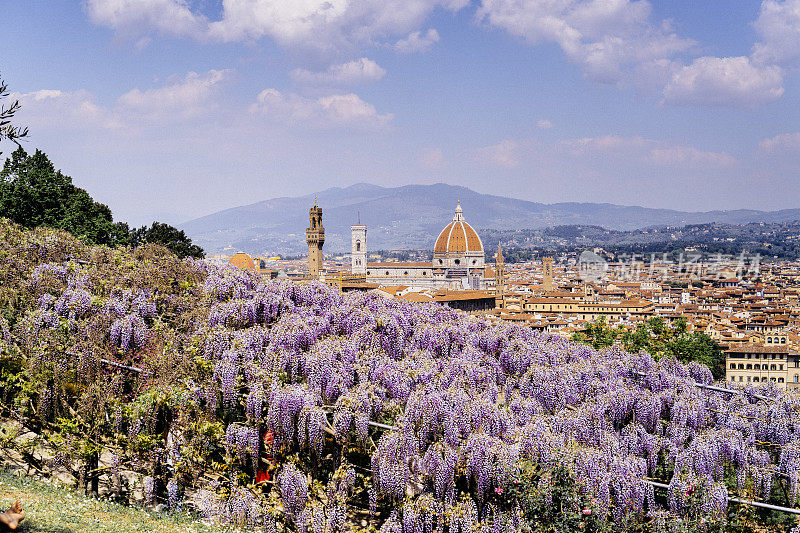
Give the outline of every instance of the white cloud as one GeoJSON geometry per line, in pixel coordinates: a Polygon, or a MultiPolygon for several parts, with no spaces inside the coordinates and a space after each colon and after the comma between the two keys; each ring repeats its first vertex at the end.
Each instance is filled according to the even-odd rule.
{"type": "Polygon", "coordinates": [[[355,94],[336,94],[313,99],[294,94],[283,94],[275,89],[266,89],[259,94],[256,103],[251,107],[251,111],[280,120],[292,126],[301,126],[322,129],[356,129],[377,130],[386,127],[393,118],[392,114],[379,114],[372,105],[362,100],[355,94]]]}
{"type": "Polygon", "coordinates": [[[397,41],[393,46],[395,51],[402,54],[407,54],[427,51],[431,46],[439,41],[440,37],[436,29],[431,28],[423,35],[420,30],[412,32],[405,38],[397,41]]]}
{"type": "Polygon", "coordinates": [[[711,152],[703,151],[691,146],[673,145],[650,139],[639,137],[626,137],[614,135],[561,141],[561,144],[566,147],[573,156],[614,157],[659,166],[675,166],[726,167],[735,164],[736,160],[725,152],[711,152]]]}
{"type": "Polygon", "coordinates": [[[762,64],[790,65],[796,62],[800,57],[800,0],[763,0],[758,18],[753,25],[759,34],[762,40],[754,45],[752,57],[755,62],[762,64]]]}
{"type": "Polygon", "coordinates": [[[469,4],[468,0],[223,0],[221,19],[212,21],[191,9],[191,4],[186,0],[87,0],[86,9],[90,19],[93,23],[114,29],[118,34],[130,38],[140,37],[152,32],[171,36],[190,37],[203,41],[248,41],[269,37],[282,46],[294,50],[313,51],[324,56],[332,56],[342,52],[351,52],[364,45],[389,44],[397,37],[407,35],[410,44],[401,51],[410,51],[414,45],[421,46],[439,39],[435,30],[429,30],[425,35],[412,37],[437,6],[455,12],[469,4]]]}
{"type": "Polygon", "coordinates": [[[200,115],[207,110],[212,97],[218,93],[221,83],[230,77],[231,71],[227,70],[211,70],[204,74],[190,72],[183,78],[172,82],[162,87],[142,91],[136,88],[124,94],[119,98],[118,102],[121,107],[136,114],[153,118],[163,118],[176,117],[187,118],[200,115]]]}
{"type": "MultiPolygon", "coordinates": [[[[201,35],[207,26],[207,22],[205,18],[192,12],[185,0],[87,0],[85,6],[89,19],[96,24],[112,28],[120,34],[127,37],[136,37],[154,31],[165,35],[185,37],[196,37],[201,35]]],[[[147,40],[139,42],[146,44],[147,40]]]]}
{"type": "Polygon", "coordinates": [[[542,119],[537,121],[537,127],[540,129],[550,129],[554,127],[554,125],[550,120],[542,119]]]}
{"type": "Polygon", "coordinates": [[[504,140],[495,145],[480,148],[474,152],[474,158],[477,162],[507,169],[511,169],[520,166],[520,157],[519,153],[520,145],[516,141],[510,140],[504,140]]]}
{"type": "Polygon", "coordinates": [[[558,44],[569,60],[581,66],[586,76],[594,81],[619,86],[633,86],[646,91],[662,86],[676,67],[674,57],[691,49],[695,44],[692,40],[680,38],[666,21],[656,26],[650,20],[651,5],[645,0],[632,1],[628,0],[484,0],[477,14],[477,18],[534,44],[544,41],[558,44]]]}
{"type": "Polygon", "coordinates": [[[111,110],[97,104],[96,99],[92,94],[84,90],[69,92],[57,90],[40,90],[28,93],[11,93],[10,98],[14,100],[19,100],[21,105],[19,116],[20,121],[30,127],[32,137],[41,129],[52,129],[56,130],[90,128],[105,130],[115,130],[124,127],[121,118],[111,110]]]}
{"type": "Polygon", "coordinates": [[[441,170],[448,168],[450,164],[445,157],[441,149],[437,148],[425,148],[421,150],[419,158],[420,162],[424,168],[432,171],[441,170]]]}
{"type": "Polygon", "coordinates": [[[290,74],[291,78],[298,83],[310,85],[322,85],[351,86],[379,81],[386,74],[386,70],[381,67],[375,62],[367,58],[330,66],[325,72],[314,72],[303,69],[295,69],[290,74]]]}
{"type": "Polygon", "coordinates": [[[796,133],[790,133],[780,134],[774,137],[763,140],[759,142],[759,149],[767,153],[792,152],[800,151],[800,132],[796,133]]]}
{"type": "Polygon", "coordinates": [[[745,107],[754,107],[779,99],[783,93],[783,69],[774,65],[763,66],[754,64],[747,56],[722,58],[704,57],[696,59],[691,65],[683,67],[674,75],[665,88],[663,94],[665,103],[684,105],[729,105],[745,107]]]}
{"type": "Polygon", "coordinates": [[[718,153],[701,151],[696,148],[688,146],[674,146],[676,147],[659,148],[655,148],[650,151],[650,158],[652,162],[658,165],[705,165],[717,167],[724,167],[734,165],[737,160],[724,152],[718,153]]]}

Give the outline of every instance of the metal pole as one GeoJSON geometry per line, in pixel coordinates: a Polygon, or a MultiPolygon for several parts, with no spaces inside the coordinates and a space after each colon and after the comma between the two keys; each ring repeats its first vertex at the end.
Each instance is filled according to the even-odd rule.
{"type": "MultiPolygon", "coordinates": [[[[760,502],[733,497],[727,497],[728,501],[737,503],[742,505],[746,505],[763,508],[771,510],[800,515],[800,509],[783,507],[760,502]]],[[[652,486],[665,489],[669,488],[668,484],[661,483],[648,480],[642,480],[644,481],[652,486]]]]}

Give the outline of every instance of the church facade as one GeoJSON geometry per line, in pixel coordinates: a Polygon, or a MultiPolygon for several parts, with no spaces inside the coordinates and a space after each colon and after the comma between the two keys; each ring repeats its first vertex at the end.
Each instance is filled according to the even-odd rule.
{"type": "MultiPolygon", "coordinates": [[[[365,274],[367,282],[380,284],[384,286],[403,285],[423,289],[479,290],[485,288],[485,258],[483,244],[477,233],[464,219],[462,206],[458,203],[453,219],[440,233],[435,242],[432,262],[418,262],[402,263],[398,262],[376,263],[367,263],[365,271],[357,272],[357,265],[353,262],[353,272],[365,274]]],[[[354,244],[358,240],[365,244],[366,226],[352,226],[354,244]]]]}

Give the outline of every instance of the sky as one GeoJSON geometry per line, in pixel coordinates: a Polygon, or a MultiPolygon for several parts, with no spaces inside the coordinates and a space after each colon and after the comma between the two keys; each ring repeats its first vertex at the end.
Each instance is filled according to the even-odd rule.
{"type": "MultiPolygon", "coordinates": [[[[280,196],[293,196],[364,182],[387,186],[444,182],[484,192],[541,202],[598,202],[689,210],[750,208],[768,210],[800,207],[800,0],[636,0],[30,0],[4,2],[0,31],[5,38],[0,60],[0,75],[20,104],[16,122],[31,129],[25,150],[43,149],[55,164],[96,199],[110,206],[116,218],[138,225],[158,220],[175,224],[219,210],[280,196]]],[[[7,157],[14,147],[5,143],[0,148],[7,157]]]]}

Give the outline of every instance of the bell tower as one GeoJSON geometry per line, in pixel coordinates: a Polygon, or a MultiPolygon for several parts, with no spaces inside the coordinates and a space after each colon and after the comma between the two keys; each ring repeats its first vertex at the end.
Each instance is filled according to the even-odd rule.
{"type": "Polygon", "coordinates": [[[325,241],[325,232],[322,223],[322,210],[315,201],[314,205],[309,211],[309,217],[310,219],[309,226],[306,231],[306,238],[309,249],[309,273],[311,277],[318,278],[322,269],[323,257],[322,249],[325,241]]]}
{"type": "Polygon", "coordinates": [[[366,274],[367,255],[366,248],[367,229],[366,225],[362,225],[359,219],[359,223],[351,226],[351,272],[354,274],[366,274]]]}

